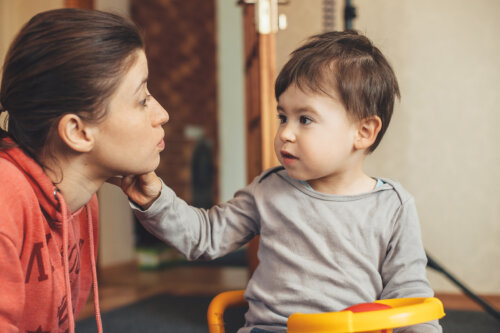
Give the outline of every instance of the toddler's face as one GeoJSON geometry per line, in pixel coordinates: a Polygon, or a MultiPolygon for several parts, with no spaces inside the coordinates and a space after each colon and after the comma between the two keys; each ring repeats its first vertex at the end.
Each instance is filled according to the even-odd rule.
{"type": "Polygon", "coordinates": [[[345,107],[339,99],[311,92],[304,92],[293,83],[280,96],[278,102],[278,115],[280,122],[275,138],[274,144],[275,152],[279,161],[286,169],[289,175],[296,179],[306,181],[327,179],[332,176],[339,175],[350,167],[350,159],[357,132],[357,124],[349,119],[345,107]]]}

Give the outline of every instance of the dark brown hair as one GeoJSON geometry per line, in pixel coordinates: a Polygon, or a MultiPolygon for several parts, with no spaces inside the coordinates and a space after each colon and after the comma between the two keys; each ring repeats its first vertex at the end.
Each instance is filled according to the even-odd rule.
{"type": "MultiPolygon", "coordinates": [[[[105,115],[107,102],[118,85],[126,70],[136,60],[133,56],[138,49],[144,49],[144,42],[136,26],[122,17],[109,13],[97,11],[67,8],[48,11],[35,15],[20,31],[12,43],[5,59],[0,90],[0,106],[8,112],[8,131],[0,131],[0,137],[10,136],[18,146],[35,159],[48,143],[48,139],[54,131],[60,118],[65,114],[73,113],[89,121],[97,121],[105,115]]],[[[3,139],[0,143],[0,149],[4,149],[8,146],[3,139]]]]}
{"type": "Polygon", "coordinates": [[[280,95],[292,84],[296,84],[301,90],[308,89],[315,93],[321,93],[332,97],[332,91],[336,92],[341,99],[349,115],[355,119],[359,120],[378,115],[382,121],[382,127],[375,142],[369,147],[368,152],[373,152],[380,142],[389,124],[393,111],[395,98],[400,96],[397,80],[390,65],[378,48],[374,46],[368,38],[354,31],[344,31],[342,32],[329,32],[313,36],[302,46],[292,52],[291,57],[278,75],[275,85],[275,96],[278,101],[280,95]]]}

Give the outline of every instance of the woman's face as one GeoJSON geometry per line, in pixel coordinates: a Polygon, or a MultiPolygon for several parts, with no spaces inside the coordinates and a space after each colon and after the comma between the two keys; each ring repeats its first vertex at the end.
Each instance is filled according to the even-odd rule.
{"type": "Polygon", "coordinates": [[[169,119],[168,113],[150,94],[147,88],[148,70],[147,60],[143,50],[138,50],[134,64],[130,67],[116,90],[111,97],[106,116],[96,127],[95,145],[90,154],[91,162],[90,168],[95,168],[96,176],[106,179],[112,176],[121,176],[146,173],[155,170],[159,164],[160,158],[159,154],[164,148],[164,131],[162,127],[169,119]]]}

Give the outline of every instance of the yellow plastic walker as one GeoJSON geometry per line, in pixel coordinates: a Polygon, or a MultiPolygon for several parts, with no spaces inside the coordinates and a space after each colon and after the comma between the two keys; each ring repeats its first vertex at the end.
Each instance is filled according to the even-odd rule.
{"type": "MultiPolygon", "coordinates": [[[[288,318],[287,333],[349,333],[354,332],[391,333],[393,328],[409,326],[442,318],[445,314],[442,303],[439,299],[433,297],[429,298],[407,298],[378,300],[372,303],[361,303],[337,312],[332,312],[309,314],[294,313],[288,318]]],[[[216,296],[209,305],[207,316],[210,333],[225,333],[223,317],[223,313],[227,307],[246,305],[244,297],[244,290],[224,292],[216,296]]]]}

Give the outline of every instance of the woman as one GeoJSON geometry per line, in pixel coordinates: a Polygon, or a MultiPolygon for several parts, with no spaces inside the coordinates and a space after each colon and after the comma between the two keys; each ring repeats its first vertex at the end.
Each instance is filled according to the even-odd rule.
{"type": "Polygon", "coordinates": [[[0,112],[8,112],[7,130],[0,131],[0,332],[74,332],[74,319],[87,300],[92,284],[98,328],[101,332],[95,267],[98,218],[96,192],[108,178],[150,173],[159,165],[159,152],[164,149],[162,125],[169,120],[168,114],[149,93],[147,87],[148,70],[143,41],[135,25],[120,17],[104,12],[71,9],[60,9],[37,14],[23,27],[11,45],[5,60],[0,92],[0,112]]]}

